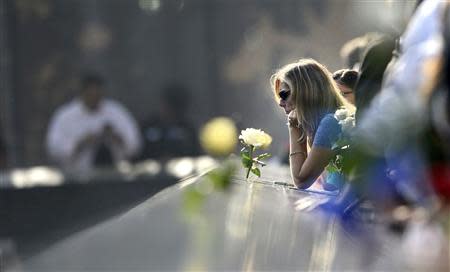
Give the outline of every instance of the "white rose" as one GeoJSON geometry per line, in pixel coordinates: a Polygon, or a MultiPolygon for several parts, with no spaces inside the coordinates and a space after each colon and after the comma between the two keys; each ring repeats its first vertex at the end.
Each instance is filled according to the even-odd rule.
{"type": "Polygon", "coordinates": [[[346,119],[349,114],[348,113],[347,109],[343,108],[344,109],[339,109],[335,112],[334,116],[336,120],[341,121],[346,119]]]}
{"type": "Polygon", "coordinates": [[[270,135],[259,129],[249,128],[245,129],[247,130],[242,130],[239,139],[241,139],[245,144],[255,146],[253,147],[260,148],[266,148],[270,145],[272,141],[272,137],[270,135]]]}
{"type": "Polygon", "coordinates": [[[355,126],[355,119],[352,117],[348,117],[343,120],[339,121],[340,126],[341,124],[342,130],[342,131],[347,133],[351,131],[355,126]]]}

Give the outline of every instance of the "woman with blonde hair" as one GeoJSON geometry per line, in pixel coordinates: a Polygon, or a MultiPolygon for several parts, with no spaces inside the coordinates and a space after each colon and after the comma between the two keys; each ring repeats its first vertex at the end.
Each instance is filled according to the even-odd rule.
{"type": "MultiPolygon", "coordinates": [[[[285,65],[271,77],[271,85],[277,102],[285,111],[288,116],[288,123],[290,139],[290,152],[289,157],[291,173],[294,183],[299,188],[309,188],[322,173],[332,158],[336,155],[332,148],[333,144],[337,141],[341,132],[341,127],[334,115],[338,109],[345,109],[347,113],[354,114],[355,109],[341,94],[331,74],[325,66],[312,59],[302,59],[297,62],[285,65]]],[[[331,190],[339,188],[343,181],[342,177],[337,173],[328,173],[325,179],[324,189],[331,190]]]]}

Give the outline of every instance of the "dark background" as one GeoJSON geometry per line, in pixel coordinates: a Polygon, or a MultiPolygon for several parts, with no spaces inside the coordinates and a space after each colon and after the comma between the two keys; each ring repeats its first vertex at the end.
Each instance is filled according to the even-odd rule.
{"type": "Polygon", "coordinates": [[[352,1],[328,0],[316,1],[282,0],[26,0],[0,0],[0,134],[5,140],[8,153],[8,167],[17,167],[48,164],[43,143],[49,119],[54,110],[74,96],[78,88],[79,75],[87,71],[98,71],[106,78],[109,95],[125,104],[140,123],[155,112],[160,101],[158,93],[168,83],[178,83],[189,89],[192,98],[186,114],[197,129],[210,118],[220,115],[232,117],[240,128],[252,127],[264,129],[275,138],[271,151],[276,153],[287,138],[283,115],[273,101],[268,79],[279,66],[303,57],[314,57],[334,71],[344,65],[338,53],[345,41],[368,31],[374,31],[392,23],[383,1],[352,1]]]}

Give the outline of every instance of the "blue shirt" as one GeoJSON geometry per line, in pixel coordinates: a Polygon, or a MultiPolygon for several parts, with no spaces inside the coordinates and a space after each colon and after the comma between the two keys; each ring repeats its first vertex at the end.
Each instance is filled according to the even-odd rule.
{"type": "MultiPolygon", "coordinates": [[[[338,122],[334,117],[334,114],[326,114],[320,122],[315,135],[313,143],[313,147],[321,147],[331,149],[332,147],[337,141],[342,130],[341,126],[338,122]]],[[[328,171],[327,174],[326,183],[332,184],[339,188],[343,185],[344,181],[344,176],[337,172],[329,173],[328,171]]]]}
{"type": "Polygon", "coordinates": [[[339,139],[339,135],[341,132],[341,126],[335,118],[333,114],[326,114],[320,122],[314,137],[313,146],[319,147],[323,147],[331,149],[334,143],[339,139]]]}

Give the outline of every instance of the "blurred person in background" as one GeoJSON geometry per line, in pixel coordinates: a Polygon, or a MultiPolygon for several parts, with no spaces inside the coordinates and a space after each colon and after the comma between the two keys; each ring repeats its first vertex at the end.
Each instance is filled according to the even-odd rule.
{"type": "MultiPolygon", "coordinates": [[[[356,110],[341,94],[330,73],[325,66],[312,59],[302,59],[298,62],[289,64],[283,67],[271,77],[271,85],[277,102],[284,110],[288,117],[288,121],[290,140],[290,165],[292,178],[296,186],[303,189],[311,186],[322,173],[335,154],[332,147],[337,141],[342,130],[341,126],[335,118],[334,113],[341,108],[345,108],[350,114],[356,110]]],[[[327,172],[323,189],[328,190],[335,190],[340,188],[344,182],[344,177],[338,172],[327,172]]]]}
{"type": "MultiPolygon", "coordinates": [[[[411,269],[427,271],[449,271],[449,255],[448,232],[450,188],[449,139],[450,131],[448,77],[448,37],[442,34],[449,29],[449,1],[424,0],[420,1],[400,40],[398,49],[389,65],[383,64],[387,69],[382,80],[373,85],[370,79],[366,81],[374,92],[370,94],[366,92],[359,93],[359,86],[364,74],[362,70],[356,93],[358,111],[355,139],[356,148],[353,152],[355,167],[351,183],[357,185],[359,194],[368,197],[386,221],[404,221],[402,244],[403,255],[408,257],[403,260],[411,269]],[[389,173],[389,179],[382,178],[385,169],[376,167],[385,158],[389,173]],[[360,93],[367,103],[362,107],[358,107],[358,97],[360,93]],[[398,203],[397,193],[401,194],[406,203],[398,203]],[[432,249],[424,254],[424,248],[432,249]]],[[[371,71],[366,79],[380,76],[371,71]]]]}
{"type": "Polygon", "coordinates": [[[396,46],[398,46],[398,39],[394,36],[386,34],[380,34],[366,45],[366,49],[363,56],[359,73],[359,79],[354,89],[355,103],[357,108],[356,117],[357,121],[361,115],[370,104],[374,97],[381,91],[382,83],[385,72],[388,68],[390,63],[394,61],[395,57],[398,53],[396,46]]]}
{"type": "Polygon", "coordinates": [[[190,98],[188,90],[184,86],[176,84],[169,84],[163,88],[159,97],[161,98],[156,115],[150,117],[141,124],[144,146],[141,159],[146,159],[150,158],[164,161],[173,157],[188,156],[197,156],[201,154],[201,150],[198,138],[197,131],[188,119],[186,114],[190,103],[190,98]]]}
{"type": "Polygon", "coordinates": [[[359,76],[358,72],[355,70],[346,69],[342,69],[333,73],[333,78],[336,82],[340,90],[343,97],[347,99],[347,101],[354,105],[355,104],[355,100],[354,89],[358,80],[358,76],[359,76]]]}
{"type": "Polygon", "coordinates": [[[118,102],[105,97],[104,80],[98,75],[93,74],[85,76],[82,80],[81,90],[78,97],[57,109],[50,121],[47,133],[46,143],[47,151],[51,159],[66,171],[82,174],[91,170],[96,167],[111,166],[122,160],[128,160],[139,153],[141,145],[141,140],[137,123],[128,110],[118,102]]]}
{"type": "Polygon", "coordinates": [[[340,55],[345,64],[348,69],[359,70],[361,66],[363,58],[369,44],[374,40],[379,38],[380,34],[376,32],[370,32],[360,36],[352,39],[346,42],[342,47],[340,51],[340,55]]]}
{"type": "MultiPolygon", "coordinates": [[[[379,86],[382,90],[374,89],[377,93],[357,119],[357,126],[352,153],[354,173],[350,179],[352,189],[358,196],[370,199],[376,210],[392,229],[403,231],[402,239],[404,255],[412,258],[405,258],[404,262],[412,268],[427,271],[448,271],[448,232],[444,235],[445,231],[448,227],[448,199],[450,199],[450,174],[449,155],[445,150],[449,139],[438,132],[440,126],[446,122],[444,126],[448,128],[448,103],[446,109],[444,95],[448,95],[447,76],[447,63],[441,71],[439,67],[442,62],[446,62],[444,38],[442,32],[445,28],[445,15],[448,10],[448,2],[428,0],[422,2],[415,12],[402,36],[398,57],[394,56],[383,77],[383,83],[372,85],[379,86]],[[433,248],[428,254],[423,254],[423,248],[433,248]]],[[[359,94],[357,90],[356,94],[357,102],[359,94]]]]}

